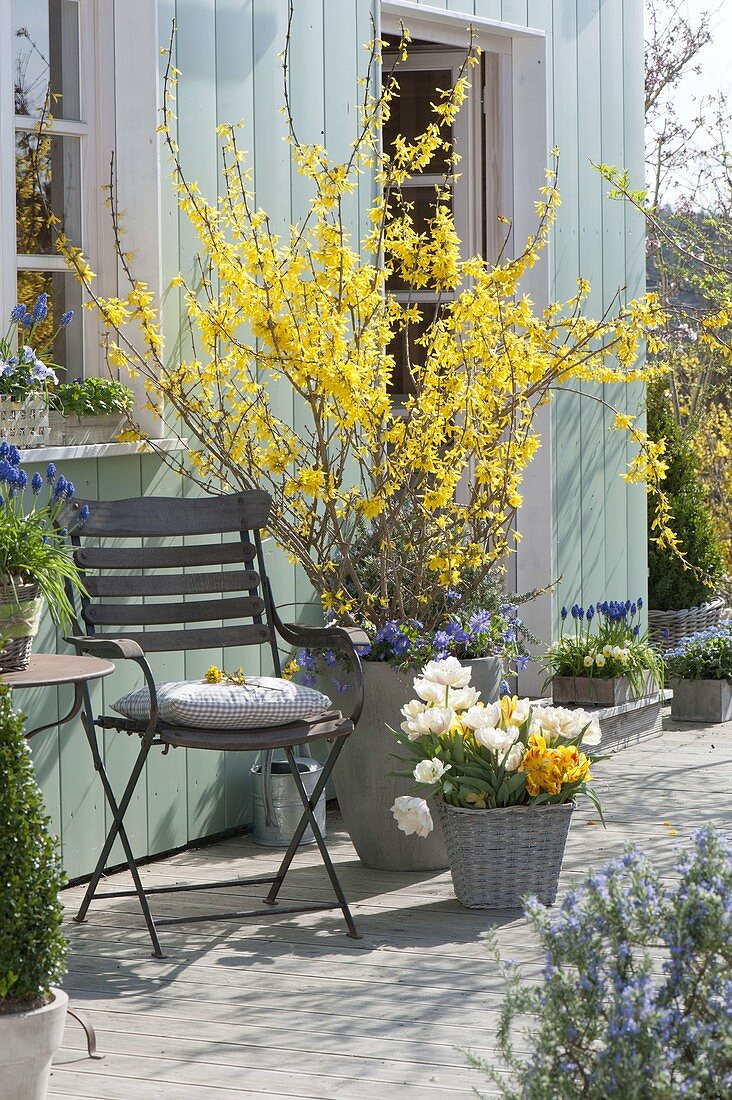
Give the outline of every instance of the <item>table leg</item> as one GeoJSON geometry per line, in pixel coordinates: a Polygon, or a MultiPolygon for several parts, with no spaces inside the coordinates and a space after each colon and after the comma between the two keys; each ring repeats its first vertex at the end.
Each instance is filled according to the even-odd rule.
{"type": "Polygon", "coordinates": [[[85,1032],[87,1044],[88,1057],[94,1059],[99,1059],[104,1058],[102,1054],[97,1053],[95,1030],[90,1022],[84,1015],[69,1006],[67,1008],[67,1014],[72,1017],[78,1022],[85,1032]]]}
{"type": "Polygon", "coordinates": [[[81,682],[74,682],[74,696],[72,706],[68,713],[65,716],[47,724],[37,727],[25,734],[27,740],[33,737],[39,733],[66,723],[76,716],[80,712],[83,696],[83,691],[81,682]]]}

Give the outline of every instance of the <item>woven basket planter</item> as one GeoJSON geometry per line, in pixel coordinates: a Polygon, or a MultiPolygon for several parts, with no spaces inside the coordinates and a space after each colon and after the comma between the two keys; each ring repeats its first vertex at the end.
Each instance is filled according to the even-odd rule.
{"type": "Polygon", "coordinates": [[[648,610],[649,636],[652,643],[664,651],[673,647],[683,638],[695,633],[717,625],[725,618],[725,602],[720,598],[709,603],[692,608],[668,611],[648,610]]]}
{"type": "Polygon", "coordinates": [[[38,587],[32,584],[19,584],[14,587],[0,587],[0,646],[0,672],[23,671],[29,664],[33,640],[39,628],[43,604],[38,587]]]}
{"type": "Polygon", "coordinates": [[[486,810],[457,808],[437,799],[436,812],[445,837],[455,894],[462,905],[469,908],[499,909],[520,907],[525,896],[532,893],[543,905],[552,905],[555,900],[568,832],[575,804],[571,802],[559,805],[517,806],[486,810]]]}

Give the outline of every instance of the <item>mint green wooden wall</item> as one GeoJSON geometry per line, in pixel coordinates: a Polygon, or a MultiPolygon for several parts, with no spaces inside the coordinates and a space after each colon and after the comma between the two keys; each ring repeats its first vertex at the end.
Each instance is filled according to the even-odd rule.
{"type": "MultiPolygon", "coordinates": [[[[628,167],[635,187],[643,185],[643,0],[425,0],[427,5],[539,29],[547,34],[549,146],[558,145],[561,155],[559,184],[563,201],[552,246],[552,296],[566,299],[574,293],[579,275],[593,284],[588,309],[599,315],[621,287],[629,298],[644,291],[644,233],[641,218],[605,197],[603,185],[591,162],[628,167]]],[[[629,459],[624,436],[606,431],[613,415],[589,399],[565,392],[553,405],[554,520],[556,565],[555,576],[562,576],[555,600],[556,609],[576,601],[586,605],[602,598],[645,597],[647,588],[646,499],[642,487],[628,487],[620,477],[629,459]]],[[[628,387],[583,387],[623,411],[640,414],[638,425],[643,426],[643,385],[628,387]]],[[[519,517],[519,526],[526,538],[545,538],[548,532],[534,528],[531,516],[519,517]]]]}
{"type": "MultiPolygon", "coordinates": [[[[549,111],[551,140],[560,146],[563,205],[553,248],[553,294],[569,297],[580,274],[593,281],[592,307],[599,311],[621,285],[632,294],[643,288],[643,227],[602,196],[602,186],[589,160],[626,164],[639,180],[642,169],[642,2],[635,0],[430,0],[430,5],[545,29],[549,37],[549,111]]],[[[167,43],[172,17],[177,19],[178,139],[188,173],[209,196],[216,192],[218,174],[214,128],[218,122],[245,120],[244,141],[253,155],[258,198],[276,222],[294,221],[308,199],[302,181],[290,168],[281,114],[281,70],[278,55],[285,41],[286,0],[159,0],[160,42],[167,43]]],[[[554,405],[554,482],[557,573],[564,575],[557,603],[645,592],[645,499],[641,490],[628,490],[618,476],[626,461],[623,441],[602,431],[610,418],[591,402],[566,393],[554,405]]],[[[292,49],[291,90],[296,123],[303,140],[324,140],[332,154],[345,156],[356,131],[355,88],[366,61],[372,0],[297,0],[292,49]]],[[[161,852],[250,819],[249,758],[178,751],[152,759],[127,821],[138,854],[161,852]]],[[[53,825],[61,838],[66,872],[73,877],[89,872],[109,819],[79,723],[41,735],[33,744],[34,760],[53,825]]],[[[190,492],[187,485],[149,456],[58,463],[83,495],[95,498],[190,492]]],[[[162,254],[164,279],[190,267],[195,245],[164,181],[162,189],[162,254]]],[[[309,586],[271,549],[270,568],[278,599],[300,617],[311,615],[309,586]]],[[[190,656],[162,655],[155,664],[160,679],[195,676],[222,655],[215,651],[190,656]]],[[[105,757],[118,787],[128,773],[138,745],[119,733],[105,738],[105,757]]],[[[35,725],[66,707],[66,694],[47,691],[18,697],[35,725]]],[[[125,668],[93,690],[100,709],[133,685],[133,672],[125,668]]],[[[368,199],[364,188],[352,201],[349,218],[356,234],[368,199]]],[[[177,333],[179,304],[169,298],[166,317],[167,335],[177,333]]],[[[642,395],[638,389],[619,395],[620,407],[636,410],[642,395]]],[[[526,537],[547,538],[526,516],[522,524],[526,537]]],[[[283,412],[296,416],[288,394],[282,393],[283,412]]],[[[47,631],[38,640],[39,649],[56,644],[47,631]]]]}

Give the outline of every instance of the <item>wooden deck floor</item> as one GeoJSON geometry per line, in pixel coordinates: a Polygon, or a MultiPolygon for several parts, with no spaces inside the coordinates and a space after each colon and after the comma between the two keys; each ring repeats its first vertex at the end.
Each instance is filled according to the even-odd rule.
{"type": "MultiPolygon", "coordinates": [[[[162,931],[166,960],[154,960],[136,902],[127,898],[92,907],[90,922],[80,927],[69,922],[70,969],[64,985],[75,1003],[94,1023],[103,1060],[86,1059],[81,1029],[70,1020],[52,1077],[50,1096],[104,1100],[218,1100],[245,1097],[439,1100],[470,1095],[475,1085],[491,1094],[480,1074],[468,1067],[461,1046],[491,1057],[502,986],[480,936],[493,925],[506,956],[526,960],[528,980],[537,974],[537,962],[524,919],[512,912],[493,922],[487,913],[464,910],[454,899],[448,874],[429,876],[369,871],[359,864],[347,837],[335,820],[331,825],[331,845],[363,939],[348,940],[337,912],[225,925],[204,924],[162,931]]],[[[700,731],[668,724],[663,737],[623,751],[596,768],[608,822],[607,830],[587,823],[595,816],[589,803],[581,805],[572,824],[562,879],[562,889],[621,849],[626,839],[637,841],[663,871],[695,828],[704,823],[732,830],[732,724],[700,731]]],[[[206,849],[181,854],[145,869],[145,881],[158,884],[243,874],[263,874],[276,864],[276,854],[239,837],[206,849]]],[[[288,898],[327,898],[328,883],[309,848],[288,878],[288,898]]],[[[247,895],[242,890],[192,895],[196,905],[214,912],[247,895]]],[[[159,915],[180,912],[178,900],[156,903],[159,915]]],[[[64,895],[71,910],[81,891],[73,889],[64,895]]]]}

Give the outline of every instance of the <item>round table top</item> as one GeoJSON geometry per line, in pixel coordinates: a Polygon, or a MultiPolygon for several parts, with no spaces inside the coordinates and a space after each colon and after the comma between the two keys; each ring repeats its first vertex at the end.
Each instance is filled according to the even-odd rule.
{"type": "Polygon", "coordinates": [[[28,688],[85,682],[107,676],[114,671],[115,665],[107,660],[93,657],[70,654],[31,653],[29,668],[22,671],[0,673],[0,682],[16,688],[28,688]]]}

